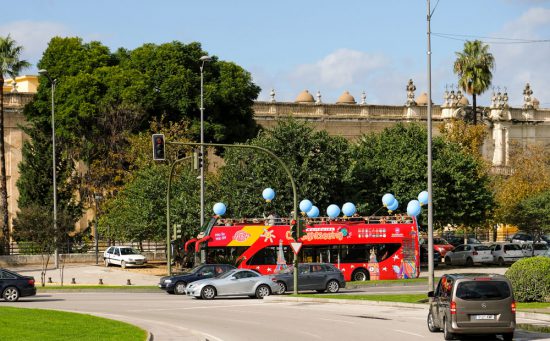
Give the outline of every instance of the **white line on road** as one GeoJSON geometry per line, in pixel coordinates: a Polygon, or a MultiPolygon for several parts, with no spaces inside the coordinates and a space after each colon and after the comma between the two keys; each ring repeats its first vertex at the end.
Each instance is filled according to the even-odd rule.
{"type": "Polygon", "coordinates": [[[400,330],[395,329],[396,332],[398,332],[409,335],[416,336],[421,338],[425,338],[423,337],[425,336],[418,334],[406,331],[400,330]]]}
{"type": "Polygon", "coordinates": [[[185,310],[206,309],[232,308],[237,307],[261,306],[265,305],[263,304],[243,304],[241,305],[226,305],[208,306],[190,307],[174,308],[170,308],[148,309],[144,309],[128,310],[126,311],[133,312],[138,312],[159,311],[164,311],[185,310]]]}

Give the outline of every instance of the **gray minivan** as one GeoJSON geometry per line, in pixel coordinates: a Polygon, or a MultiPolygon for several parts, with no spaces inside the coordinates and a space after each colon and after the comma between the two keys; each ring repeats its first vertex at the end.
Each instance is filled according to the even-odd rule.
{"type": "Polygon", "coordinates": [[[430,298],[430,306],[427,319],[428,329],[432,332],[443,330],[445,340],[453,340],[456,334],[467,334],[476,335],[481,334],[502,335],[504,340],[512,340],[516,324],[516,306],[510,281],[505,276],[496,274],[446,274],[441,277],[435,292],[431,291],[427,294],[430,298]]]}

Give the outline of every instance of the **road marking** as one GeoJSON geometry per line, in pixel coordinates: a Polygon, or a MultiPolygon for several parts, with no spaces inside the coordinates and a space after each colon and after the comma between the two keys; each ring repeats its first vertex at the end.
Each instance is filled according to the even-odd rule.
{"type": "Polygon", "coordinates": [[[424,337],[423,335],[410,332],[406,331],[400,330],[395,329],[396,332],[398,332],[409,335],[416,336],[421,338],[425,338],[424,337]]]}

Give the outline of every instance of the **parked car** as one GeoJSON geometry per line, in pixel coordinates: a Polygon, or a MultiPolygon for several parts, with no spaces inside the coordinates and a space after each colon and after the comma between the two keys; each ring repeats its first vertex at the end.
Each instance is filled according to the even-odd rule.
{"type": "Polygon", "coordinates": [[[549,249],[544,252],[545,253],[540,254],[540,256],[550,258],[550,249],[549,249]]]}
{"type": "Polygon", "coordinates": [[[538,256],[545,253],[549,248],[548,244],[542,243],[523,243],[525,244],[521,244],[522,252],[524,257],[538,256]]]}
{"type": "Polygon", "coordinates": [[[501,334],[504,340],[513,340],[514,331],[516,326],[516,305],[511,284],[505,276],[494,274],[447,274],[442,276],[435,291],[429,291],[430,305],[427,320],[428,329],[432,332],[443,330],[445,340],[452,340],[456,335],[479,334],[501,334]]]}
{"type": "Polygon", "coordinates": [[[273,276],[263,276],[254,271],[246,269],[232,269],[217,277],[205,279],[189,283],[186,288],[186,294],[197,298],[208,299],[212,299],[218,296],[247,296],[251,297],[262,298],[271,294],[279,291],[279,286],[273,276]]]}
{"type": "MultiPolygon", "coordinates": [[[[315,290],[318,292],[338,293],[339,289],[345,287],[345,280],[342,272],[332,264],[322,263],[306,263],[298,265],[298,290],[315,290]]],[[[294,287],[294,267],[292,266],[273,276],[278,284],[279,288],[278,294],[282,294],[287,291],[293,291],[294,287]]]]}
{"type": "Polygon", "coordinates": [[[105,266],[107,267],[111,264],[117,264],[124,268],[131,266],[141,266],[147,264],[147,259],[141,254],[136,250],[131,247],[127,246],[111,246],[105,250],[103,258],[105,266]]]}
{"type": "Polygon", "coordinates": [[[203,264],[194,268],[190,271],[175,275],[162,277],[159,283],[159,288],[168,292],[166,293],[180,295],[185,294],[185,288],[190,283],[199,280],[215,277],[235,268],[234,266],[225,264],[203,264]]]}
{"type": "Polygon", "coordinates": [[[457,265],[461,264],[471,266],[475,264],[484,263],[493,263],[493,256],[489,247],[481,244],[465,244],[457,246],[453,251],[448,251],[444,259],[446,265],[457,265]]]}
{"type": "Polygon", "coordinates": [[[502,242],[504,243],[498,243],[490,245],[491,253],[493,256],[493,263],[503,266],[505,264],[509,264],[514,262],[522,258],[523,258],[523,253],[521,245],[516,243],[502,242]]]}
{"type": "Polygon", "coordinates": [[[450,235],[445,237],[445,238],[449,243],[455,247],[462,244],[481,244],[481,242],[477,239],[473,237],[467,237],[465,243],[465,240],[463,236],[458,236],[456,235],[452,236],[450,235]]]}
{"type": "Polygon", "coordinates": [[[36,295],[36,290],[34,277],[30,276],[24,276],[12,271],[6,269],[0,268],[0,290],[1,296],[4,300],[12,302],[16,301],[21,297],[33,296],[36,295]]]}
{"type": "MultiPolygon", "coordinates": [[[[428,248],[426,244],[422,244],[419,248],[420,248],[420,265],[423,266],[427,266],[428,264],[428,248]]],[[[437,267],[442,260],[441,254],[436,250],[434,250],[434,257],[433,261],[434,267],[437,267]]]]}
{"type": "MultiPolygon", "coordinates": [[[[533,237],[530,233],[522,231],[518,231],[520,232],[515,233],[512,237],[508,238],[508,241],[514,243],[521,243],[519,244],[527,243],[531,243],[535,242],[533,237]]],[[[549,236],[545,235],[541,235],[540,240],[539,242],[544,243],[548,243],[549,241],[549,236]]]]}
{"type": "MultiPolygon", "coordinates": [[[[448,251],[452,251],[454,248],[454,246],[450,244],[447,240],[438,237],[434,237],[433,239],[433,243],[434,251],[438,251],[441,255],[441,257],[444,257],[448,251]]],[[[427,245],[428,244],[428,240],[424,238],[420,238],[420,244],[423,245],[423,244],[427,245]]]]}

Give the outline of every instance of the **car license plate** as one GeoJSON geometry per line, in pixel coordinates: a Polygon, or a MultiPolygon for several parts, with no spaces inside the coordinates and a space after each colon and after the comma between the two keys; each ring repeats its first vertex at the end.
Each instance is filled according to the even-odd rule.
{"type": "Polygon", "coordinates": [[[477,320],[493,320],[495,319],[495,315],[474,315],[474,319],[477,320]]]}

